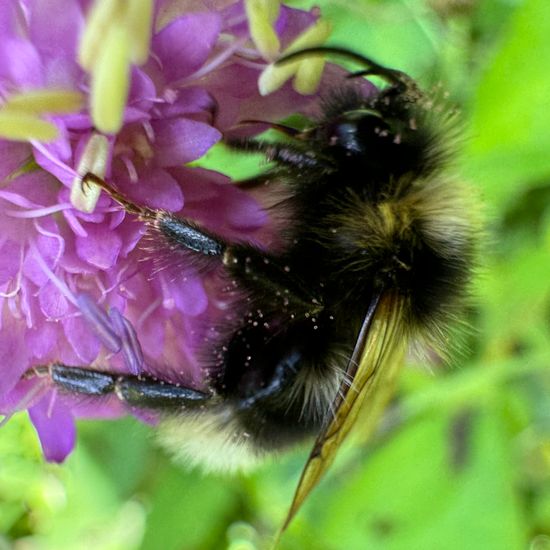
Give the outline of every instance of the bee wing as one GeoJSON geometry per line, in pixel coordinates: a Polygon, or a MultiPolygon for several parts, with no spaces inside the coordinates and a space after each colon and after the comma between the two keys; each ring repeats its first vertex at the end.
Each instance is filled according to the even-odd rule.
{"type": "Polygon", "coordinates": [[[366,410],[362,411],[361,419],[364,424],[360,428],[367,438],[376,426],[383,410],[392,393],[395,381],[403,363],[406,345],[402,323],[403,301],[392,295],[385,295],[373,301],[364,322],[350,363],[357,363],[351,385],[343,397],[337,397],[334,417],[318,437],[304,468],[282,530],[285,530],[307,497],[333,462],[337,451],[356,421],[364,402],[366,410]]]}

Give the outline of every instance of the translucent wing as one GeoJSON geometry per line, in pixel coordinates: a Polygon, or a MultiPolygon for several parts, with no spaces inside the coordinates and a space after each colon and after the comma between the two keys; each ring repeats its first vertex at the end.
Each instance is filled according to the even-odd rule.
{"type": "Polygon", "coordinates": [[[333,462],[337,451],[357,419],[360,410],[362,423],[361,432],[367,438],[375,428],[383,410],[392,393],[395,381],[403,363],[406,344],[402,323],[403,300],[389,293],[373,301],[362,328],[352,358],[357,357],[357,366],[350,389],[339,402],[333,419],[318,437],[303,471],[290,508],[285,521],[282,531],[287,527],[307,497],[333,462]],[[364,403],[365,410],[361,410],[364,403]]]}

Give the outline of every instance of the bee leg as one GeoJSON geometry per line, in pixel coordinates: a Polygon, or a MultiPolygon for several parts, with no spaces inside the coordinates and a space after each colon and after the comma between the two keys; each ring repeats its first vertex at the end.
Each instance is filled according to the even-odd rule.
{"type": "Polygon", "coordinates": [[[143,221],[160,232],[166,239],[169,245],[176,247],[180,246],[195,252],[208,256],[218,256],[223,253],[224,245],[222,241],[202,229],[192,222],[178,218],[163,210],[157,210],[138,205],[130,201],[103,179],[92,173],[87,173],[82,179],[83,187],[92,184],[98,185],[116,201],[128,212],[136,215],[143,221]]]}
{"type": "MultiPolygon", "coordinates": [[[[193,222],[174,216],[164,211],[139,206],[132,203],[102,179],[90,173],[84,176],[83,185],[91,183],[97,184],[128,211],[137,215],[161,234],[171,249],[189,250],[204,257],[219,258],[226,268],[250,288],[254,288],[273,297],[273,301],[279,302],[283,309],[293,308],[298,311],[313,314],[322,309],[320,302],[313,293],[292,274],[287,266],[281,264],[279,259],[270,256],[250,245],[228,243],[222,238],[197,227],[193,222]]],[[[261,142],[256,144],[262,146],[261,142]]]]}
{"type": "Polygon", "coordinates": [[[115,394],[120,401],[130,406],[166,411],[200,406],[212,398],[212,395],[193,389],[165,382],[149,377],[112,374],[81,367],[69,366],[59,363],[54,363],[48,366],[36,367],[27,373],[26,377],[37,376],[49,376],[55,386],[71,394],[86,396],[106,396],[115,394]]]}
{"type": "Polygon", "coordinates": [[[305,151],[295,145],[265,142],[248,139],[231,139],[224,143],[231,148],[242,151],[252,153],[263,153],[269,162],[274,162],[280,165],[307,170],[325,171],[333,168],[330,159],[314,153],[310,150],[305,151]]]}

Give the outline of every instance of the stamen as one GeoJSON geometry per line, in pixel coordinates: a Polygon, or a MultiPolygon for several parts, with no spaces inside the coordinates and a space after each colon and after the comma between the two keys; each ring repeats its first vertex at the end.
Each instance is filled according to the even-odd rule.
{"type": "Polygon", "coordinates": [[[77,236],[82,237],[88,237],[88,232],[84,228],[71,209],[64,210],[64,215],[68,223],[72,230],[77,236]]]}
{"type": "Polygon", "coordinates": [[[37,116],[31,115],[24,112],[5,110],[0,110],[0,137],[8,140],[23,141],[36,140],[40,142],[51,142],[56,140],[58,136],[58,130],[54,123],[43,120],[37,116]]]}
{"type": "Polygon", "coordinates": [[[77,167],[77,174],[72,183],[70,197],[70,201],[75,208],[83,212],[90,213],[94,210],[100,195],[101,191],[100,187],[91,183],[83,185],[82,177],[89,173],[93,173],[102,179],[105,175],[107,170],[107,164],[109,156],[109,141],[106,136],[96,133],[94,133],[87,142],[77,167]]]}
{"type": "Polygon", "coordinates": [[[35,218],[44,217],[54,213],[72,208],[72,205],[69,203],[62,203],[46,207],[35,209],[20,211],[22,210],[5,210],[6,214],[16,218],[35,218]]]}
{"type": "Polygon", "coordinates": [[[56,267],[60,260],[65,250],[65,241],[59,234],[48,231],[42,227],[40,225],[37,220],[33,220],[34,225],[38,233],[44,236],[52,238],[56,240],[60,244],[58,252],[54,261],[54,267],[56,267]]]}
{"type": "MultiPolygon", "coordinates": [[[[259,78],[258,84],[261,95],[267,95],[277,90],[288,80],[293,76],[297,74],[297,81],[295,80],[294,84],[295,90],[302,94],[302,90],[310,93],[314,93],[318,86],[322,72],[322,68],[317,59],[301,59],[278,65],[270,64],[262,73],[259,78]],[[302,63],[307,65],[313,63],[312,69],[302,69],[302,63]],[[299,77],[298,72],[300,68],[302,73],[299,77]]],[[[304,49],[321,45],[328,37],[332,29],[330,24],[326,21],[322,20],[318,20],[315,24],[307,29],[292,42],[282,53],[282,57],[294,52],[304,49]]]]}
{"type": "Polygon", "coordinates": [[[122,125],[124,109],[128,95],[130,70],[131,63],[141,64],[147,60],[150,46],[153,8],[152,0],[133,0],[129,2],[122,2],[115,0],[96,0],[92,6],[79,48],[79,63],[91,73],[91,111],[95,126],[101,131],[107,133],[116,133],[122,125]]]}
{"type": "Polygon", "coordinates": [[[104,346],[112,352],[116,353],[121,350],[122,342],[120,338],[113,329],[111,321],[104,310],[98,307],[95,301],[88,294],[82,293],[77,296],[77,306],[82,313],[84,318],[90,323],[91,327],[99,338],[104,346]]]}
{"type": "Polygon", "coordinates": [[[109,316],[117,333],[121,337],[123,357],[130,372],[135,375],[141,374],[144,360],[143,353],[139,341],[131,323],[121,314],[117,308],[110,308],[109,316]]]}
{"type": "Polygon", "coordinates": [[[145,322],[150,316],[162,303],[162,298],[158,298],[148,306],[143,312],[138,319],[136,325],[138,329],[142,328],[142,327],[145,322]]]}
{"type": "Polygon", "coordinates": [[[73,305],[78,306],[76,297],[74,295],[62,280],[60,279],[53,273],[44,260],[33,242],[30,242],[30,249],[39,266],[48,278],[73,305]]]}
{"type": "Polygon", "coordinates": [[[2,112],[9,111],[22,113],[36,116],[48,114],[67,114],[78,112],[84,105],[84,98],[81,93],[73,90],[53,89],[35,89],[29,91],[10,96],[2,108],[2,112]]]}
{"type": "Polygon", "coordinates": [[[252,39],[258,50],[265,59],[270,60],[274,60],[277,56],[280,50],[280,43],[273,26],[279,14],[280,6],[278,1],[274,0],[245,0],[245,8],[249,24],[249,28],[252,39]]]}
{"type": "MultiPolygon", "coordinates": [[[[245,41],[245,37],[244,38],[234,41],[233,43],[192,74],[186,77],[181,81],[176,83],[177,86],[187,82],[199,79],[220,66],[235,53],[241,48],[245,41]]],[[[263,65],[259,67],[263,69],[263,65]]]]}
{"type": "Polygon", "coordinates": [[[66,172],[71,176],[76,176],[77,174],[73,168],[62,162],[56,156],[51,154],[48,148],[44,147],[39,141],[31,140],[31,145],[37,150],[45,157],[56,166],[66,172]]]}
{"type": "Polygon", "coordinates": [[[113,134],[119,131],[122,125],[124,110],[129,89],[130,65],[130,46],[126,29],[122,28],[111,28],[107,36],[103,47],[93,69],[91,87],[91,114],[95,125],[101,132],[113,134]]]}
{"type": "MultiPolygon", "coordinates": [[[[15,280],[15,284],[13,290],[4,292],[0,292],[0,297],[8,299],[16,296],[19,292],[21,288],[23,267],[24,260],[25,254],[24,246],[23,243],[20,248],[19,268],[15,280]]],[[[0,322],[0,330],[2,328],[0,322]]],[[[0,306],[0,311],[2,309],[0,306]]]]}
{"type": "Polygon", "coordinates": [[[11,203],[24,208],[32,208],[40,206],[31,201],[22,195],[11,191],[0,191],[0,198],[5,200],[11,203]]]}

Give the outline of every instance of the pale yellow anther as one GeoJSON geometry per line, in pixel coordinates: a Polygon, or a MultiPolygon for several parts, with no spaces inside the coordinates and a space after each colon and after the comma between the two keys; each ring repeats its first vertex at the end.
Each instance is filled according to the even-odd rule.
{"type": "Polygon", "coordinates": [[[2,111],[16,111],[25,113],[29,115],[58,114],[64,114],[77,112],[84,106],[84,97],[81,93],[72,90],[54,89],[36,89],[9,96],[6,102],[2,107],[2,111]]]}
{"type": "Polygon", "coordinates": [[[332,30],[331,24],[325,20],[319,19],[316,23],[308,28],[293,41],[281,54],[285,55],[307,48],[319,46],[323,44],[329,36],[332,30]]]}
{"type": "Polygon", "coordinates": [[[130,53],[130,57],[132,62],[139,65],[143,63],[148,59],[151,39],[151,32],[153,12],[153,5],[152,0],[132,0],[127,3],[127,27],[131,38],[130,53]]]}
{"type": "MultiPolygon", "coordinates": [[[[279,89],[286,81],[295,76],[294,87],[297,92],[306,95],[315,93],[318,87],[324,66],[324,60],[318,57],[313,58],[305,58],[275,66],[270,64],[260,75],[258,84],[261,95],[266,95],[279,89]]],[[[300,35],[285,49],[279,57],[307,48],[321,46],[331,33],[331,26],[327,21],[319,20],[300,35]]]]}
{"type": "Polygon", "coordinates": [[[258,50],[264,59],[272,60],[277,57],[280,49],[280,42],[273,26],[278,16],[280,6],[278,0],[245,0],[245,7],[248,20],[251,37],[258,50]]]}
{"type": "Polygon", "coordinates": [[[126,103],[129,86],[130,64],[142,64],[148,59],[150,45],[153,10],[153,0],[96,0],[89,13],[87,23],[80,43],[79,54],[79,62],[91,75],[91,108],[94,124],[101,132],[112,133],[117,132],[122,125],[124,108],[126,103]]]}
{"type": "Polygon", "coordinates": [[[293,86],[296,91],[302,95],[309,95],[313,94],[317,91],[323,72],[325,63],[324,59],[313,58],[305,62],[300,63],[293,81],[293,86]]]}
{"type": "Polygon", "coordinates": [[[103,48],[104,41],[111,28],[119,26],[123,19],[125,11],[125,3],[120,0],[96,0],[90,10],[87,19],[86,25],[83,32],[78,53],[78,59],[81,66],[88,71],[92,70],[100,52],[103,48]]]}
{"type": "Polygon", "coordinates": [[[101,50],[93,70],[91,88],[91,113],[94,124],[99,131],[106,133],[116,133],[122,125],[124,110],[128,93],[130,72],[129,51],[126,29],[122,28],[111,29],[105,41],[105,48],[101,50]]]}
{"type": "Polygon", "coordinates": [[[259,91],[262,96],[265,96],[279,89],[296,74],[300,62],[296,61],[291,63],[285,63],[284,65],[276,66],[273,64],[268,65],[262,72],[258,80],[258,85],[259,91]]]}
{"type": "Polygon", "coordinates": [[[84,212],[90,213],[94,210],[100,195],[101,189],[99,186],[92,184],[83,184],[82,177],[88,173],[92,173],[101,178],[105,176],[107,167],[107,163],[109,156],[109,142],[105,135],[98,134],[93,134],[87,143],[84,149],[77,168],[78,176],[74,178],[71,188],[70,199],[73,206],[77,209],[84,212]]]}
{"type": "Polygon", "coordinates": [[[58,138],[58,128],[52,123],[44,120],[34,115],[23,112],[12,110],[0,110],[0,138],[17,141],[25,141],[34,140],[42,142],[51,142],[58,138]]]}

